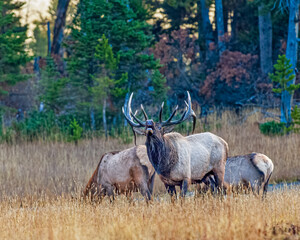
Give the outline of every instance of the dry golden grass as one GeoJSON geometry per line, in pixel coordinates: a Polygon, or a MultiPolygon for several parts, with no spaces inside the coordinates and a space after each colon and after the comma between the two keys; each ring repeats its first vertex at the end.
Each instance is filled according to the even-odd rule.
{"type": "MultiPolygon", "coordinates": [[[[82,189],[95,169],[100,157],[104,152],[128,148],[134,144],[122,144],[118,139],[110,139],[106,141],[99,139],[82,141],[76,146],[70,143],[46,143],[42,142],[28,143],[20,143],[16,145],[0,144],[0,239],[300,239],[300,188],[271,192],[265,201],[252,195],[228,196],[223,200],[209,195],[193,197],[171,203],[169,197],[165,194],[163,185],[157,179],[155,189],[155,201],[148,205],[140,199],[131,204],[121,195],[112,205],[106,198],[101,204],[82,202],[78,197],[82,189]]],[[[237,124],[237,118],[229,113],[225,113],[222,120],[217,120],[215,116],[211,116],[209,120],[211,131],[219,135],[228,142],[230,149],[230,155],[244,154],[254,151],[266,154],[274,161],[275,169],[271,181],[284,180],[294,180],[300,178],[300,135],[292,134],[288,136],[276,137],[268,137],[261,135],[255,122],[261,121],[260,114],[255,114],[242,124],[237,124]]],[[[198,124],[197,132],[203,131],[202,125],[198,124]]],[[[139,137],[138,141],[141,145],[145,140],[139,137]]],[[[141,198],[139,194],[135,196],[141,198]]]]}
{"type": "Polygon", "coordinates": [[[160,195],[159,199],[148,205],[143,201],[135,201],[132,205],[123,197],[119,197],[112,205],[107,199],[100,204],[86,203],[68,198],[50,199],[46,197],[27,197],[22,199],[16,198],[7,199],[0,203],[0,239],[226,239],[299,239],[300,229],[300,188],[292,190],[287,190],[271,193],[264,201],[252,195],[240,195],[236,197],[229,196],[221,201],[219,198],[206,195],[198,197],[189,197],[183,201],[179,200],[174,203],[170,203],[168,195],[160,195]]]}

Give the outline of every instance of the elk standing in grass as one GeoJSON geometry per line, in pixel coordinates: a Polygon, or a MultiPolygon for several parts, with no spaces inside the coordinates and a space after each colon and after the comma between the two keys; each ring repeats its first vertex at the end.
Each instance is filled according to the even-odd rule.
{"type": "Polygon", "coordinates": [[[246,155],[236,156],[228,158],[226,164],[224,181],[229,184],[234,188],[238,188],[238,186],[251,187],[253,192],[259,194],[261,189],[263,188],[263,195],[265,195],[267,191],[268,187],[269,180],[273,172],[274,166],[272,160],[265,155],[260,153],[254,153],[256,152],[246,155]]]}
{"type": "Polygon", "coordinates": [[[150,201],[153,188],[154,180],[155,176],[155,172],[147,156],[146,147],[142,145],[141,146],[137,146],[118,152],[105,153],[102,157],[97,167],[89,181],[84,191],[84,196],[91,194],[92,198],[96,196],[102,198],[105,194],[114,199],[114,189],[118,193],[129,196],[135,191],[139,190],[146,199],[150,201]]]}
{"type": "Polygon", "coordinates": [[[146,141],[147,153],[150,161],[171,195],[176,194],[175,186],[179,185],[181,189],[181,195],[184,196],[190,183],[199,183],[207,176],[212,174],[216,180],[217,187],[222,187],[224,183],[225,166],[228,152],[228,145],[223,139],[211,133],[201,133],[185,137],[178,133],[167,133],[173,130],[174,126],[187,120],[190,116],[194,116],[193,132],[195,127],[195,115],[191,106],[191,98],[188,92],[188,98],[187,107],[180,120],[172,120],[178,108],[178,105],[171,115],[166,121],[162,121],[163,103],[159,114],[159,122],[155,122],[151,119],[149,119],[142,105],[141,106],[146,121],[142,121],[133,114],[131,108],[131,103],[133,94],[130,96],[126,110],[122,109],[125,117],[129,123],[138,134],[142,134],[146,136],[146,141]]]}

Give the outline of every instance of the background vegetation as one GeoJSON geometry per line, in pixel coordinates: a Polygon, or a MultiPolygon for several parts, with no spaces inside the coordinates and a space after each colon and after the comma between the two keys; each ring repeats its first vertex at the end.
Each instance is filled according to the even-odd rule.
{"type": "Polygon", "coordinates": [[[89,0],[52,0],[46,17],[41,13],[34,22],[33,37],[28,37],[28,23],[23,24],[18,12],[27,5],[10,1],[1,1],[1,36],[0,40],[1,88],[1,140],[10,142],[16,138],[31,141],[38,138],[73,141],[71,121],[75,119],[82,130],[77,136],[75,142],[81,137],[122,134],[125,125],[120,109],[127,100],[131,91],[135,92],[134,108],[143,102],[151,117],[156,117],[157,107],[162,101],[166,101],[166,116],[177,103],[183,108],[186,91],[190,91],[193,101],[193,107],[198,110],[199,118],[216,111],[221,112],[226,108],[238,110],[248,106],[259,106],[263,108],[281,108],[280,116],[273,116],[273,125],[284,126],[282,130],[270,134],[284,134],[293,131],[300,119],[291,111],[299,102],[299,90],[297,67],[297,21],[292,21],[298,13],[299,2],[295,1],[270,0],[258,1],[221,1],[191,0],[185,1],[89,0]]]}

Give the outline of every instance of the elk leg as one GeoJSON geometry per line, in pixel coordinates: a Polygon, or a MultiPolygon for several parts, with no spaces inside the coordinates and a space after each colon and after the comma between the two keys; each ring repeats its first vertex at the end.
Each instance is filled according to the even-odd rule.
{"type": "Polygon", "coordinates": [[[212,175],[208,177],[208,180],[211,190],[212,193],[216,191],[215,190],[217,189],[217,184],[215,180],[213,175],[212,175]]]}
{"type": "Polygon", "coordinates": [[[148,186],[151,196],[153,193],[154,184],[155,176],[155,172],[151,177],[149,183],[149,188],[148,186]]]}
{"type": "Polygon", "coordinates": [[[182,182],[181,187],[181,197],[187,196],[186,195],[188,189],[189,181],[186,179],[185,178],[182,182]]]}
{"type": "Polygon", "coordinates": [[[268,190],[268,186],[270,178],[272,174],[273,173],[271,173],[268,178],[264,185],[263,192],[263,200],[265,198],[268,190]]]}
{"type": "Polygon", "coordinates": [[[174,195],[176,196],[177,194],[175,186],[171,185],[165,184],[165,186],[167,190],[171,197],[174,195]]]}
{"type": "Polygon", "coordinates": [[[254,181],[256,182],[251,182],[251,188],[254,195],[259,196],[260,191],[261,181],[254,181]]]}
{"type": "Polygon", "coordinates": [[[148,188],[148,182],[149,176],[147,167],[143,166],[141,167],[143,168],[135,167],[134,167],[130,169],[130,173],[135,183],[139,189],[142,195],[145,197],[146,201],[151,200],[151,196],[150,192],[148,188]]]}
{"type": "Polygon", "coordinates": [[[138,186],[142,195],[145,197],[146,201],[151,200],[151,194],[149,190],[146,182],[144,182],[138,185],[138,186]]]}
{"type": "Polygon", "coordinates": [[[221,191],[221,193],[223,193],[224,187],[224,180],[225,168],[221,169],[213,169],[213,175],[215,180],[215,184],[217,188],[217,190],[221,191]]]}
{"type": "Polygon", "coordinates": [[[110,198],[110,202],[112,202],[116,199],[114,197],[113,186],[109,185],[110,186],[106,186],[106,193],[109,198],[110,198]],[[111,198],[112,196],[112,200],[111,198]]]}

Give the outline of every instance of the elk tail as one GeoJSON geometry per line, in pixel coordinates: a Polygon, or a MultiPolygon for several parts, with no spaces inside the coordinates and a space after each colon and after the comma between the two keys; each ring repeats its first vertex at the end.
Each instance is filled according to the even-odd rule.
{"type": "Polygon", "coordinates": [[[95,189],[97,186],[97,178],[100,164],[102,160],[106,154],[103,154],[103,155],[100,160],[97,166],[97,167],[93,173],[87,184],[83,193],[84,198],[85,197],[88,196],[90,192],[93,194],[95,189]]]}
{"type": "Polygon", "coordinates": [[[267,177],[267,170],[265,165],[261,163],[261,159],[259,158],[259,154],[254,152],[250,154],[250,161],[255,169],[261,174],[262,180],[263,181],[265,181],[267,177]]]}

